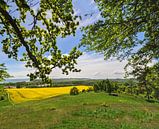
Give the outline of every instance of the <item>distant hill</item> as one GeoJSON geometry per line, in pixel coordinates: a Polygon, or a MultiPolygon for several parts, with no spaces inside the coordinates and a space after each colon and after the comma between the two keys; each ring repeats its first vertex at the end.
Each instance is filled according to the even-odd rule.
{"type": "MultiPolygon", "coordinates": [[[[105,80],[103,79],[98,79],[84,78],[56,78],[52,80],[54,81],[52,82],[63,82],[78,81],[83,81],[94,80],[98,81],[96,80],[105,80]]],[[[4,81],[0,83],[10,83],[25,82],[29,82],[29,78],[17,79],[11,78],[13,79],[7,79],[4,81]]],[[[110,79],[108,80],[123,82],[127,81],[129,79],[122,79],[118,78],[116,79],[110,79]]],[[[39,80],[35,80],[34,82],[41,81],[39,80]]],[[[135,80],[134,78],[133,80],[135,80]]]]}

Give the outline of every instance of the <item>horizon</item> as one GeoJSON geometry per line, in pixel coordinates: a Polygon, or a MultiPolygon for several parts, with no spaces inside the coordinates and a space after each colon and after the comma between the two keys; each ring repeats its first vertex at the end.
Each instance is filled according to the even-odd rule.
{"type": "MultiPolygon", "coordinates": [[[[119,80],[117,79],[122,80],[129,79],[127,78],[95,78],[97,79],[93,78],[51,78],[53,80],[60,80],[61,79],[61,80],[65,79],[69,79],[67,80],[71,79],[69,80],[74,79],[87,80],[103,80],[107,79],[112,80],[119,80]]],[[[11,83],[14,82],[12,83],[20,82],[24,82],[22,81],[26,82],[30,82],[29,78],[8,78],[1,82],[2,83],[11,83]]],[[[39,80],[41,79],[36,79],[39,80]]]]}

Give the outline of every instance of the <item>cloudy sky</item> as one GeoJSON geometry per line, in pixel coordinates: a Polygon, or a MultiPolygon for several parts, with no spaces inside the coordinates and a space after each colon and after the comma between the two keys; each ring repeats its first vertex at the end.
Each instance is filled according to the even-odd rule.
{"type": "MultiPolygon", "coordinates": [[[[91,52],[84,52],[84,54],[78,59],[78,63],[77,68],[83,70],[79,73],[71,73],[67,76],[62,74],[61,70],[59,69],[54,69],[51,74],[50,76],[54,78],[67,78],[65,77],[74,78],[98,78],[102,79],[107,78],[123,78],[124,76],[124,67],[127,61],[124,61],[120,62],[114,59],[115,60],[109,60],[105,61],[103,55],[101,55],[91,52]]],[[[79,43],[82,36],[82,32],[80,31],[80,27],[85,26],[86,26],[95,22],[101,18],[98,9],[93,0],[75,0],[73,1],[75,13],[77,15],[81,15],[82,17],[82,21],[80,21],[80,24],[76,32],[76,36],[75,37],[71,36],[66,37],[65,39],[59,38],[57,40],[58,47],[61,49],[64,54],[68,54],[72,47],[76,46],[79,43]],[[84,14],[94,13],[95,14],[91,17],[85,17],[84,14]]],[[[28,73],[32,71],[33,70],[29,69],[25,68],[24,63],[16,61],[12,59],[8,59],[6,55],[2,52],[1,44],[0,47],[0,63],[5,63],[8,69],[8,72],[16,78],[26,78],[28,73]]]]}

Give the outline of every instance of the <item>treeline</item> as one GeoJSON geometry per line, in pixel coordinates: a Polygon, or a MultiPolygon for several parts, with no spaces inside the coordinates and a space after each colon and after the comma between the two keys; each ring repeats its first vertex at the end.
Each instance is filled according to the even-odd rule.
{"type": "Polygon", "coordinates": [[[17,88],[30,88],[49,87],[59,87],[72,86],[85,85],[89,86],[93,86],[94,91],[98,93],[99,92],[105,92],[111,95],[128,94],[134,95],[137,96],[143,96],[147,98],[148,100],[155,99],[159,100],[159,89],[157,88],[151,88],[150,90],[150,86],[148,91],[148,87],[146,87],[141,82],[134,79],[113,79],[111,80],[107,79],[103,80],[99,79],[61,79],[56,79],[58,80],[53,80],[52,84],[46,84],[44,83],[40,80],[38,80],[30,82],[24,82],[8,83],[0,84],[7,88],[9,88],[8,86],[14,87],[17,88]]]}
{"type": "Polygon", "coordinates": [[[154,99],[159,100],[159,89],[155,88],[152,88],[149,90],[146,89],[148,88],[141,84],[143,83],[141,83],[136,81],[137,80],[130,79],[126,81],[123,82],[119,81],[114,81],[106,79],[106,80],[97,81],[93,86],[94,86],[94,91],[98,93],[99,92],[105,92],[109,94],[109,95],[113,95],[118,96],[118,94],[129,94],[138,96],[142,96],[146,98],[146,99],[150,101],[150,100],[154,99]]]}
{"type": "Polygon", "coordinates": [[[55,81],[51,84],[53,85],[51,86],[58,87],[61,86],[59,87],[65,86],[69,86],[82,85],[93,86],[96,81],[97,83],[97,80],[75,80],[73,81],[61,81],[57,82],[55,81]]]}
{"type": "MultiPolygon", "coordinates": [[[[47,84],[42,82],[41,80],[38,80],[27,82],[24,81],[22,82],[6,83],[0,84],[1,85],[7,88],[11,87],[10,88],[16,87],[14,88],[32,88],[47,87],[61,87],[70,86],[83,85],[92,86],[96,83],[103,80],[99,79],[56,79],[54,80],[53,80],[51,84],[47,84]]],[[[123,83],[127,82],[129,80],[127,79],[114,79],[110,81],[117,82],[120,86],[123,83]]]]}

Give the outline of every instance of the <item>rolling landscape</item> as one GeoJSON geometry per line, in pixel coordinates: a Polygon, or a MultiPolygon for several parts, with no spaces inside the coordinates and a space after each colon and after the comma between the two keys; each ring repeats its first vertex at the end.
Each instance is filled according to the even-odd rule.
{"type": "Polygon", "coordinates": [[[159,0],[78,0],[0,0],[0,129],[159,129],[159,0]]]}
{"type": "MultiPolygon", "coordinates": [[[[102,91],[94,91],[93,86],[86,86],[76,85],[74,86],[65,86],[51,87],[23,88],[12,88],[2,89],[1,85],[1,98],[3,95],[4,99],[0,101],[0,119],[1,123],[0,127],[3,129],[10,129],[13,127],[17,129],[34,129],[38,128],[42,129],[46,128],[47,129],[83,129],[87,128],[92,129],[141,129],[155,129],[159,128],[158,120],[159,120],[159,101],[146,101],[143,95],[136,95],[134,87],[133,90],[133,95],[126,87],[130,86],[125,86],[125,90],[121,89],[120,90],[114,89],[113,93],[109,94],[108,91],[100,90],[102,91]],[[76,87],[79,91],[79,95],[70,95],[70,88],[76,87]]],[[[122,85],[122,84],[126,85],[128,80],[122,81],[116,81],[115,79],[114,83],[117,84],[122,85]]],[[[97,80],[93,83],[97,83],[102,80],[97,80]]],[[[29,82],[22,82],[26,85],[29,82]]],[[[67,83],[72,83],[71,81],[67,81],[67,83]]],[[[82,81],[88,81],[87,79],[82,81]]]]}

